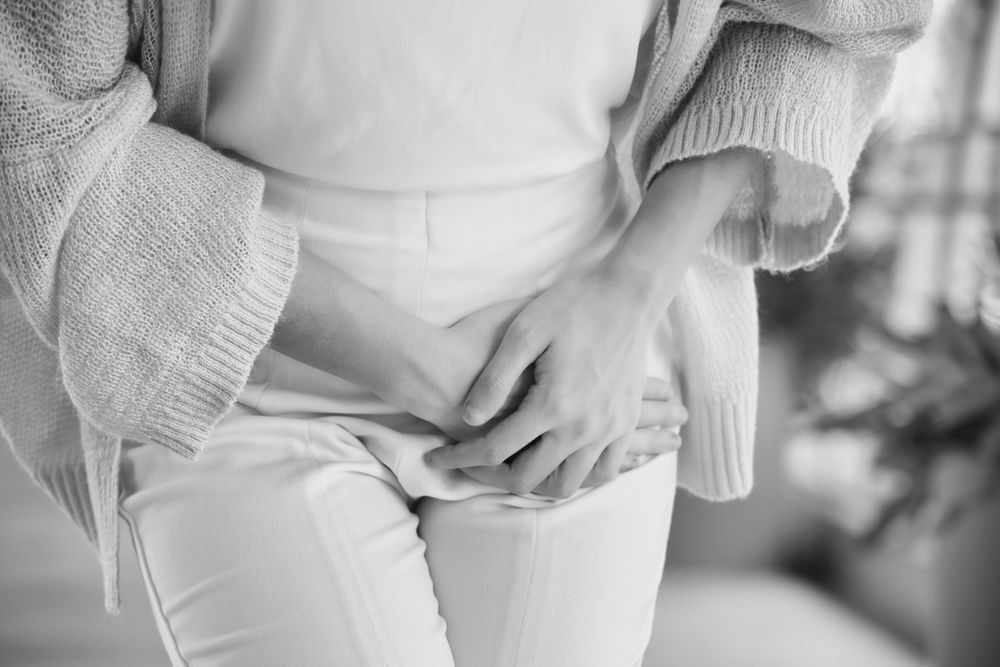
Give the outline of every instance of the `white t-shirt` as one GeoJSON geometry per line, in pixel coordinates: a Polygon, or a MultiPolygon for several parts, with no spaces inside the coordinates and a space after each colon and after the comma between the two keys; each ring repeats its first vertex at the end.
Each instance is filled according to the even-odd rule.
{"type": "Polygon", "coordinates": [[[277,169],[330,183],[377,190],[428,190],[514,184],[565,174],[600,159],[606,153],[614,114],[633,113],[634,99],[627,104],[640,52],[640,40],[654,22],[660,0],[294,0],[216,0],[211,37],[208,142],[277,169]]]}

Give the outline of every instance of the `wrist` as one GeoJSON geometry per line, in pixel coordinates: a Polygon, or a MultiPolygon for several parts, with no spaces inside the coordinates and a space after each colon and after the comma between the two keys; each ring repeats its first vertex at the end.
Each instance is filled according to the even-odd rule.
{"type": "Polygon", "coordinates": [[[612,252],[596,269],[595,275],[610,291],[615,301],[626,310],[640,328],[651,328],[661,320],[675,290],[670,273],[662,266],[646,266],[640,263],[631,262],[621,253],[612,252]]]}
{"type": "Polygon", "coordinates": [[[648,188],[633,219],[617,244],[597,268],[603,279],[614,286],[615,291],[637,309],[643,321],[658,321],[679,287],[687,268],[694,260],[732,200],[754,169],[759,168],[760,154],[747,149],[729,149],[714,154],[677,163],[662,171],[648,188]]]}
{"type": "Polygon", "coordinates": [[[440,381],[441,371],[448,364],[449,350],[453,349],[453,335],[451,331],[422,322],[412,332],[407,345],[398,351],[391,365],[393,372],[373,391],[391,404],[405,411],[425,419],[448,410],[447,391],[440,381]]]}

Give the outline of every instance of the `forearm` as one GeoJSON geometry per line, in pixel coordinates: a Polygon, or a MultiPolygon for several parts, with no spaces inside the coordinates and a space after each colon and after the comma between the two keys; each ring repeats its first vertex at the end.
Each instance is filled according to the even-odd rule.
{"type": "Polygon", "coordinates": [[[387,302],[336,268],[301,249],[296,275],[287,301],[271,342],[274,349],[299,361],[365,387],[401,408],[402,396],[419,392],[417,388],[426,379],[427,357],[440,347],[441,330],[387,302]]]}
{"type": "Polygon", "coordinates": [[[618,284],[627,296],[634,298],[649,318],[660,319],[665,304],[672,299],[687,269],[740,189],[763,158],[758,152],[746,149],[731,149],[676,163],[663,170],[651,184],[632,222],[615,247],[597,269],[618,284]]]}

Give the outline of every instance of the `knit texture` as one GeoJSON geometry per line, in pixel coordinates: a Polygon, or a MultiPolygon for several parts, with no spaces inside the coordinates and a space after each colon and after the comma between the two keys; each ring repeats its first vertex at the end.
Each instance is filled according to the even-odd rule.
{"type": "Polygon", "coordinates": [[[679,458],[678,483],[704,498],[719,500],[745,496],[752,486],[752,459],[757,397],[758,329],[752,269],[789,270],[816,263],[832,249],[848,212],[848,181],[889,86],[895,54],[918,38],[929,20],[930,0],[745,0],[741,2],[666,2],[659,16],[643,114],[636,129],[632,155],[640,193],[662,169],[677,161],[734,147],[759,149],[768,158],[736,197],[710,237],[703,256],[692,265],[674,302],[690,418],[679,458]]]}
{"type": "MultiPolygon", "coordinates": [[[[117,609],[116,583],[118,464],[122,439],[160,444],[194,458],[245,384],[254,359],[273,332],[294,273],[297,243],[294,228],[261,213],[262,176],[201,144],[206,110],[209,0],[96,0],[85,4],[46,0],[9,0],[0,5],[0,428],[23,465],[99,548],[105,574],[107,607],[117,609]]],[[[659,15],[633,148],[635,178],[640,191],[669,163],[733,146],[750,146],[769,155],[766,168],[741,192],[684,281],[675,303],[690,419],[681,454],[680,485],[717,501],[745,495],[751,487],[757,364],[757,329],[752,267],[788,269],[815,261],[830,249],[847,209],[847,181],[891,74],[891,54],[915,39],[928,16],[927,0],[754,1],[670,0],[659,15]]]]}
{"type": "MultiPolygon", "coordinates": [[[[125,2],[72,3],[4,2],[0,23],[0,265],[8,286],[0,303],[0,397],[4,430],[22,463],[86,532],[99,550],[106,570],[108,608],[117,608],[115,569],[119,451],[122,438],[157,443],[193,458],[246,382],[254,359],[270,337],[291,284],[298,245],[293,227],[260,213],[263,176],[215,152],[192,137],[148,120],[155,109],[149,80],[139,67],[125,60],[132,17],[125,2]]],[[[158,66],[160,86],[172,90],[177,127],[195,130],[205,65],[204,50],[175,55],[158,66]]],[[[167,34],[208,34],[198,23],[208,19],[203,7],[176,2],[174,23],[160,22],[167,34]]]]}

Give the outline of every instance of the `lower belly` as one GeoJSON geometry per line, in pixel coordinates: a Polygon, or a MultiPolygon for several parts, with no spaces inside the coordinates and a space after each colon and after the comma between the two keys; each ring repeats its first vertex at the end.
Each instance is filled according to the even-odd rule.
{"type": "MultiPolygon", "coordinates": [[[[505,300],[535,296],[559,280],[584,271],[598,263],[615,244],[630,218],[631,208],[623,195],[618,170],[611,152],[604,159],[560,177],[513,186],[442,191],[391,192],[342,187],[263,168],[266,180],[264,206],[269,212],[297,223],[301,248],[336,267],[390,303],[433,324],[445,327],[475,311],[505,300]]],[[[240,400],[264,412],[382,414],[396,410],[365,389],[268,349],[262,355],[240,400]]]]}
{"type": "Polygon", "coordinates": [[[469,313],[500,301],[537,294],[559,279],[594,264],[613,246],[628,218],[616,166],[610,153],[606,158],[563,176],[519,185],[446,191],[392,192],[347,188],[266,170],[265,208],[274,214],[297,221],[302,248],[333,265],[396,306],[439,326],[448,326],[469,313]]]}

